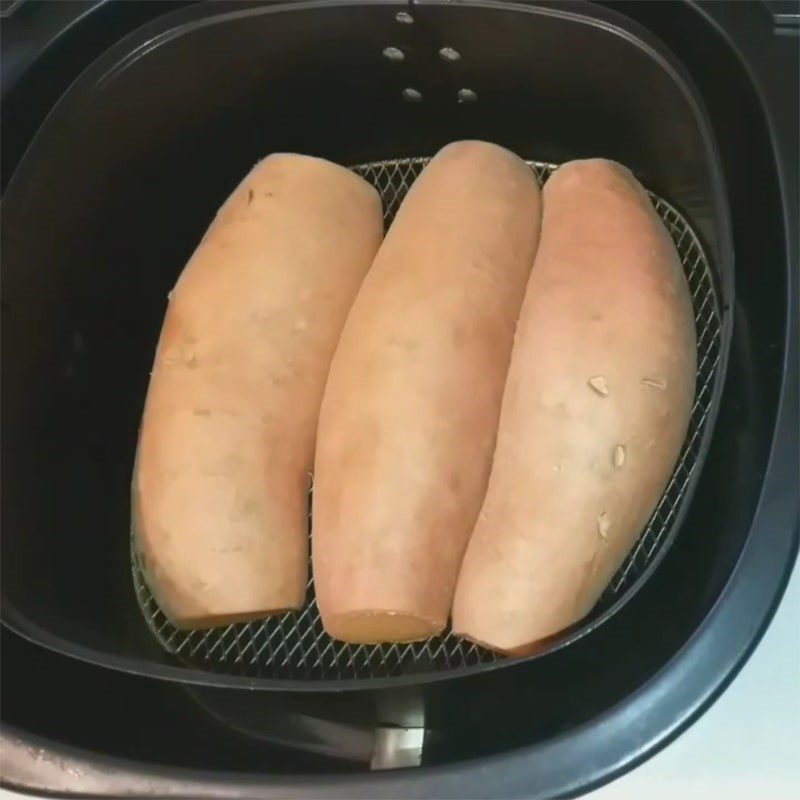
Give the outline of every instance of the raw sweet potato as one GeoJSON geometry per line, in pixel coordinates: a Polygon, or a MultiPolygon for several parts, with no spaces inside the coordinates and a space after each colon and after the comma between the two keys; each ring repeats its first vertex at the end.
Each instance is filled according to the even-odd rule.
{"type": "Polygon", "coordinates": [[[453,631],[502,652],[523,653],[535,648],[537,642],[566,628],[588,613],[634,544],[664,489],[685,437],[694,395],[696,349],[691,297],[675,248],[644,190],[626,169],[605,160],[571,162],[559,169],[544,187],[541,241],[526,292],[503,400],[496,450],[485,501],[461,567],[453,608],[453,631]]]}
{"type": "Polygon", "coordinates": [[[365,181],[343,168],[320,159],[280,153],[260,161],[225,203],[175,285],[160,336],[142,422],[132,492],[134,535],[146,579],[161,608],[178,627],[209,627],[299,607],[304,601],[307,579],[307,494],[318,414],[329,365],[350,305],[382,239],[381,199],[365,181]]]}
{"type": "Polygon", "coordinates": [[[482,501],[490,468],[503,389],[519,310],[538,240],[540,214],[538,181],[525,163],[507,150],[482,142],[458,142],[443,149],[424,170],[407,195],[352,308],[333,361],[321,411],[315,467],[312,556],[319,609],[326,629],[335,638],[356,642],[404,641],[428,637],[446,625],[459,563],[482,501]]]}

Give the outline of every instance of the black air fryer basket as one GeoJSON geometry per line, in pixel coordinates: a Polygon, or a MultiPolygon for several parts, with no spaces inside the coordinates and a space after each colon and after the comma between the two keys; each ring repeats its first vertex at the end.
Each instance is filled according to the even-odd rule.
{"type": "MultiPolygon", "coordinates": [[[[656,2],[499,2],[492,0],[316,0],[22,4],[17,31],[33,31],[38,7],[77,17],[69,35],[55,35],[15,90],[6,93],[7,65],[24,67],[3,53],[2,341],[2,617],[8,662],[19,686],[36,683],[35,703],[23,692],[4,698],[4,719],[19,720],[40,706],[80,740],[84,718],[99,722],[91,748],[149,759],[147,792],[187,796],[426,797],[564,796],[630,767],[688,723],[723,689],[761,635],[793,563],[798,542],[798,360],[797,119],[782,76],[758,66],[777,63],[767,4],[656,2]],[[693,296],[698,340],[697,398],[685,446],[662,500],[630,556],[590,616],[536,656],[504,660],[447,635],[418,644],[370,647],[336,644],[322,633],[310,586],[307,606],[296,614],[204,632],[176,632],[163,617],[141,579],[130,541],[130,480],[138,427],[168,292],[222,201],[256,161],[274,150],[307,153],[350,165],[380,189],[388,222],[427,158],[451,140],[492,140],[522,155],[543,180],[566,159],[601,156],[627,164],[646,187],[677,246],[693,296]],[[371,777],[367,768],[421,764],[371,777]]],[[[132,764],[105,763],[102,775],[128,775],[132,764]]],[[[103,783],[105,795],[130,789],[103,783]]]]}
{"type": "Polygon", "coordinates": [[[269,151],[286,150],[317,154],[354,167],[380,190],[389,220],[426,158],[451,139],[480,138],[500,143],[529,159],[542,180],[564,159],[600,155],[626,163],[643,182],[677,245],[693,293],[698,341],[697,399],[686,444],[666,492],[639,542],[592,614],[549,649],[565,646],[595,628],[632,598],[680,532],[711,436],[725,372],[733,291],[732,249],[725,189],[712,133],[696,89],[668,53],[605,15],[578,5],[525,8],[501,3],[429,4],[411,9],[392,3],[303,3],[250,6],[213,5],[181,11],[120,43],[91,67],[62,99],[38,134],[4,196],[5,297],[23,312],[10,317],[4,364],[12,384],[4,405],[15,430],[2,444],[12,458],[10,526],[3,545],[5,612],[10,624],[37,640],[88,659],[144,673],[233,686],[244,680],[265,687],[321,688],[416,682],[495,669],[510,663],[448,635],[418,644],[360,648],[333,642],[323,633],[312,594],[302,613],[205,632],[181,633],[171,627],[148,594],[133,556],[133,583],[128,564],[128,490],[135,442],[153,351],[169,289],[217,207],[251,165],[269,151]]]}

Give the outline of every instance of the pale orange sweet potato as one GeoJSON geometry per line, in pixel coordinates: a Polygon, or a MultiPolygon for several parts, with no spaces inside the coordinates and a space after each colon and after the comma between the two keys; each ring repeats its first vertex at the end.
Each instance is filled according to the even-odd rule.
{"type": "Polygon", "coordinates": [[[318,414],[330,361],[352,301],[382,239],[382,214],[379,196],[366,182],[346,169],[320,159],[277,153],[259,163],[225,203],[175,285],[160,337],[142,421],[132,492],[134,535],[147,582],[163,611],[179,627],[203,628],[299,607],[304,601],[307,578],[307,494],[318,414]]]}
{"type": "Polygon", "coordinates": [[[537,642],[566,628],[588,613],[630,550],[654,508],[677,459],[687,428],[694,396],[696,348],[691,298],[675,247],[641,186],[626,169],[605,160],[571,162],[559,169],[544,187],[541,242],[526,292],[503,400],[496,450],[485,501],[461,567],[453,608],[453,631],[502,652],[523,653],[535,649],[537,642]]]}
{"type": "Polygon", "coordinates": [[[446,624],[459,563],[482,501],[491,461],[503,388],[518,314],[539,235],[539,187],[531,170],[515,155],[497,146],[479,142],[460,142],[444,148],[428,165],[409,192],[354,303],[333,361],[321,411],[315,466],[312,555],[319,610],[326,629],[333,637],[354,642],[406,641],[426,637],[441,630],[446,624]]]}

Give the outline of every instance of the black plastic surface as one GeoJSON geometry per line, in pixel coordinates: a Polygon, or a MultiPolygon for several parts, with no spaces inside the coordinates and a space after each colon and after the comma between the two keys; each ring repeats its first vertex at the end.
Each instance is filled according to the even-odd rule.
{"type": "MultiPolygon", "coordinates": [[[[101,771],[125,765],[142,779],[129,789],[153,787],[149,779],[164,778],[196,798],[235,793],[242,797],[566,797],[606,781],[649,756],[698,716],[725,687],[760,638],[783,589],[798,541],[798,289],[800,285],[798,239],[797,40],[774,40],[769,18],[757,4],[626,2],[613,5],[666,42],[690,71],[708,108],[719,146],[732,214],[738,288],[730,368],[715,438],[694,503],[694,510],[668,559],[633,605],[586,641],[556,657],[484,676],[426,688],[423,694],[429,731],[425,768],[383,774],[333,777],[332,768],[309,758],[289,759],[286,775],[263,740],[254,751],[240,741],[232,753],[226,731],[207,726],[192,712],[174,711],[185,689],[66,660],[21,642],[15,653],[3,632],[3,721],[14,729],[43,737],[36,742],[55,758],[76,748],[101,771]],[[181,731],[160,749],[146,746],[154,729],[181,731]],[[73,723],[47,712],[42,700],[52,701],[73,723]],[[105,715],[105,707],[120,711],[113,698],[130,700],[124,712],[105,715]],[[190,725],[215,745],[200,749],[190,725]],[[246,749],[253,755],[249,766],[236,755],[246,749]],[[9,661],[17,656],[18,668],[8,671],[9,661]]],[[[7,457],[3,450],[3,532],[6,539],[7,457]]],[[[4,257],[3,348],[8,338],[4,257]]],[[[310,698],[310,710],[327,704],[326,694],[310,698]]],[[[3,352],[3,407],[6,414],[7,370],[3,352]]],[[[250,695],[268,704],[269,694],[250,695]]],[[[4,440],[10,419],[3,417],[4,440]]]]}
{"type": "Polygon", "coordinates": [[[2,70],[0,74],[0,116],[2,120],[3,138],[0,159],[0,185],[4,188],[13,170],[45,116],[76,77],[113,42],[150,20],[187,4],[187,0],[134,0],[130,2],[110,0],[21,0],[0,27],[0,49],[2,53],[2,70]]]}

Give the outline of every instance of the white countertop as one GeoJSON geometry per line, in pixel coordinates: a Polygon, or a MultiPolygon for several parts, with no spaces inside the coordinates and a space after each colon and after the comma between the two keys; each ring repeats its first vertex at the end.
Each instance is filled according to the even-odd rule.
{"type": "Polygon", "coordinates": [[[677,800],[711,800],[715,798],[759,800],[797,800],[800,796],[800,567],[796,564],[784,597],[769,628],[754,653],[730,686],[717,701],[696,723],[658,754],[636,769],[586,797],[592,800],[677,800]]]}
{"type": "MultiPolygon", "coordinates": [[[[800,797],[800,569],[796,564],[792,578],[773,622],[753,655],[729,688],[699,721],[657,755],[630,773],[587,796],[591,800],[683,800],[738,799],[795,800],[800,797]]],[[[7,790],[0,789],[0,800],[24,797],[7,790]]]]}

